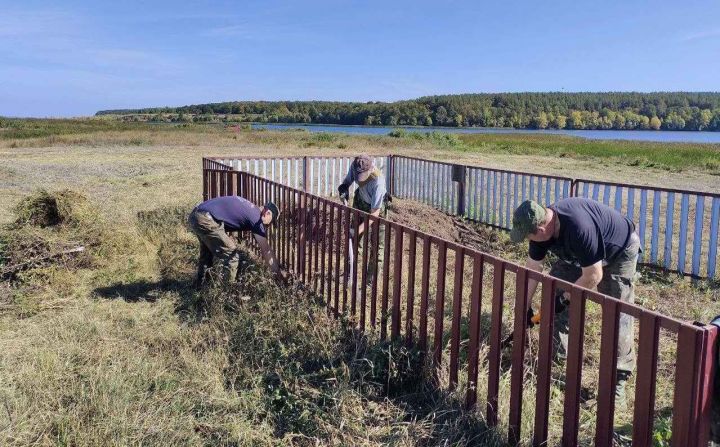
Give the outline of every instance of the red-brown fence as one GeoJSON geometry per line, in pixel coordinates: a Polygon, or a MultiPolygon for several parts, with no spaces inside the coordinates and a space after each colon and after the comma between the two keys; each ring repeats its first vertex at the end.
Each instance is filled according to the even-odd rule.
{"type": "MultiPolygon", "coordinates": [[[[575,196],[591,197],[615,208],[637,224],[643,252],[640,259],[641,263],[699,278],[716,278],[720,272],[717,266],[720,262],[720,194],[700,191],[671,189],[644,185],[635,185],[504,170],[477,166],[462,165],[398,155],[375,156],[376,163],[387,177],[389,191],[395,196],[424,202],[449,214],[465,217],[499,229],[510,230],[512,212],[522,200],[531,199],[548,205],[560,199],[575,196]]],[[[332,196],[348,169],[352,159],[346,155],[336,156],[273,157],[217,157],[210,160],[220,169],[231,167],[322,196],[332,196]]]]}
{"type": "Polygon", "coordinates": [[[269,233],[269,240],[283,267],[293,270],[297,278],[316,292],[326,301],[328,312],[337,316],[344,314],[357,329],[376,332],[380,338],[402,339],[426,353],[435,372],[447,374],[446,384],[449,389],[464,388],[466,406],[480,411],[488,425],[503,430],[509,444],[530,443],[539,447],[553,441],[568,446],[591,442],[599,446],[612,446],[615,417],[614,389],[620,313],[630,315],[638,324],[637,365],[632,416],[632,437],[634,446],[650,446],[656,417],[659,380],[669,387],[667,400],[672,412],[672,446],[699,446],[707,444],[713,357],[717,328],[686,323],[576,286],[482,252],[345,206],[340,203],[247,173],[210,165],[204,161],[203,179],[206,198],[237,194],[259,204],[273,199],[281,211],[281,217],[269,233]],[[539,326],[538,353],[527,352],[529,334],[526,328],[526,311],[531,304],[527,296],[527,284],[530,279],[539,281],[541,291],[540,308],[542,315],[554,315],[554,291],[559,287],[571,293],[569,350],[564,369],[563,405],[552,399],[552,381],[559,371],[553,365],[553,318],[543,318],[539,326]],[[597,405],[589,434],[586,421],[580,421],[582,392],[588,382],[596,389],[597,405]],[[599,360],[586,371],[588,345],[599,351],[599,360]],[[503,334],[511,334],[512,344],[509,359],[504,357],[503,334]],[[598,327],[593,329],[588,313],[597,314],[598,327]],[[358,236],[360,224],[367,230],[350,242],[351,231],[358,236]],[[595,329],[599,338],[587,336],[595,329]],[[561,424],[563,434],[554,437],[561,424]],[[660,353],[670,349],[661,362],[660,353]]]}

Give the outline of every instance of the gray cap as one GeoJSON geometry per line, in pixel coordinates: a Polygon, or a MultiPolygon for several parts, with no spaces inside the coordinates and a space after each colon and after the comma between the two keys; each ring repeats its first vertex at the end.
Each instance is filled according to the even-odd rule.
{"type": "Polygon", "coordinates": [[[369,155],[365,154],[361,154],[356,157],[353,162],[352,167],[355,177],[356,181],[361,182],[366,181],[372,172],[374,168],[374,161],[369,155]]]}
{"type": "Polygon", "coordinates": [[[515,211],[513,217],[513,227],[510,233],[510,238],[512,242],[517,243],[521,242],[530,234],[535,233],[538,227],[545,222],[546,216],[546,211],[544,207],[535,201],[529,200],[525,200],[515,211]]]}

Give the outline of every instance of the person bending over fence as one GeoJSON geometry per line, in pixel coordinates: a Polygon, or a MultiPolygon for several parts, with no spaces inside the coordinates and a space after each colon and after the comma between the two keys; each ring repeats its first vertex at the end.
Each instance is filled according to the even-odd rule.
{"type": "Polygon", "coordinates": [[[276,277],[282,277],[276,257],[267,240],[267,228],[278,219],[279,211],[275,204],[269,202],[261,209],[246,199],[238,196],[225,196],[208,200],[195,207],[189,216],[188,222],[191,230],[197,237],[200,243],[200,253],[195,286],[199,287],[204,283],[208,269],[213,266],[213,260],[217,259],[222,266],[222,278],[230,284],[236,280],[239,259],[237,243],[227,232],[238,231],[250,231],[259,245],[262,256],[276,277]]]}
{"type": "MultiPolygon", "coordinates": [[[[339,196],[346,201],[349,197],[349,188],[354,182],[359,186],[355,192],[352,206],[356,209],[366,212],[374,216],[386,217],[389,198],[387,191],[385,178],[375,165],[372,157],[363,153],[354,159],[345,178],[338,188],[339,196]]],[[[378,266],[382,263],[384,251],[384,226],[381,225],[378,237],[378,266]]],[[[373,264],[368,263],[368,284],[372,279],[375,273],[373,264]]],[[[357,241],[364,231],[364,223],[360,222],[357,236],[351,235],[357,241]]],[[[369,260],[374,258],[373,248],[371,246],[369,260]]]]}
{"type": "MultiPolygon", "coordinates": [[[[634,223],[614,209],[591,199],[581,198],[566,198],[546,207],[530,200],[524,202],[514,211],[511,240],[516,243],[529,239],[529,256],[526,263],[527,268],[537,271],[543,271],[542,262],[550,251],[560,259],[551,267],[550,275],[592,290],[596,289],[602,293],[630,303],[634,302],[634,286],[638,275],[636,271],[638,257],[641,250],[634,223]]],[[[633,318],[622,313],[620,317],[617,360],[616,404],[625,405],[625,385],[635,366],[635,357],[633,347],[633,318]]],[[[558,290],[555,297],[555,358],[566,359],[569,327],[568,291],[558,290]]],[[[537,281],[529,279],[528,300],[532,299],[538,285],[537,281]]]]}

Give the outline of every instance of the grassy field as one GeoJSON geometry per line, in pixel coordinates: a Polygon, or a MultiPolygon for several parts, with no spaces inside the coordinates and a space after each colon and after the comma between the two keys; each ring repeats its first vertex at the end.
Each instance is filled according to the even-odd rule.
{"type": "Polygon", "coordinates": [[[525,134],[526,135],[462,135],[458,138],[473,151],[494,152],[504,152],[525,155],[539,155],[553,157],[574,157],[588,159],[592,158],[616,161],[641,168],[657,167],[673,171],[700,169],[720,176],[720,144],[661,143],[638,141],[592,140],[579,138],[556,136],[548,138],[546,136],[525,134]]]}
{"type": "MultiPolygon", "coordinates": [[[[23,123],[22,132],[8,128],[4,119],[0,133],[0,222],[6,226],[0,239],[0,269],[33,258],[34,264],[0,282],[0,445],[93,445],[106,444],[183,445],[418,445],[471,444],[488,437],[479,415],[460,412],[453,396],[437,392],[420,377],[413,381],[414,353],[348,332],[342,325],[326,319],[320,305],[297,289],[279,289],[252,267],[245,272],[245,286],[236,290],[195,293],[190,287],[196,242],[183,226],[184,214],[201,199],[200,158],[204,155],[344,154],[357,152],[400,153],[510,168],[718,191],[718,147],[607,142],[597,143],[559,137],[536,138],[496,136],[460,137],[386,137],[233,130],[217,126],[182,127],[122,124],[101,120],[23,123]],[[41,229],[32,219],[17,220],[47,206],[47,200],[35,200],[18,209],[16,204],[41,189],[74,191],[55,196],[64,221],[41,229]],[[381,365],[392,357],[401,395],[387,395],[381,384],[387,382],[386,369],[368,368],[368,364],[381,365]],[[87,247],[85,253],[42,261],[37,256],[81,245],[87,247]],[[684,154],[682,165],[670,155],[679,150],[684,154]]],[[[637,291],[643,305],[681,318],[707,320],[716,308],[720,293],[715,286],[647,272],[637,291]]],[[[523,255],[500,239],[489,241],[485,249],[520,260],[523,255]]]]}

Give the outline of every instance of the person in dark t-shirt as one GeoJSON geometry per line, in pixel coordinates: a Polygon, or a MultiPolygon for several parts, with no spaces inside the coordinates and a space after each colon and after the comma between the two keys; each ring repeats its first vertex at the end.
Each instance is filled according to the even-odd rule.
{"type": "Polygon", "coordinates": [[[188,221],[190,228],[200,241],[200,254],[195,285],[199,286],[203,283],[207,269],[212,267],[214,257],[222,262],[223,270],[223,277],[229,282],[234,281],[237,275],[238,261],[237,245],[234,239],[226,233],[233,231],[250,231],[256,239],[263,257],[275,275],[281,274],[273,251],[267,240],[267,227],[277,220],[279,209],[270,201],[261,210],[251,202],[239,196],[223,196],[206,201],[198,205],[190,214],[188,221]]]}
{"type": "MultiPolygon", "coordinates": [[[[551,268],[550,275],[628,302],[634,302],[634,286],[637,274],[636,269],[640,246],[640,241],[635,231],[634,223],[614,209],[591,199],[581,198],[566,198],[546,207],[529,200],[522,203],[515,211],[513,218],[513,228],[510,235],[512,242],[519,243],[527,238],[529,242],[529,255],[525,266],[536,271],[543,271],[543,262],[548,253],[553,253],[558,259],[551,268]]],[[[622,406],[625,397],[624,393],[625,383],[634,370],[635,362],[633,347],[633,318],[621,313],[618,344],[616,400],[622,406]]],[[[556,295],[555,336],[556,355],[560,358],[566,358],[569,327],[568,305],[569,293],[559,288],[556,295]]],[[[528,285],[528,299],[532,298],[539,283],[531,278],[528,285]]]]}

